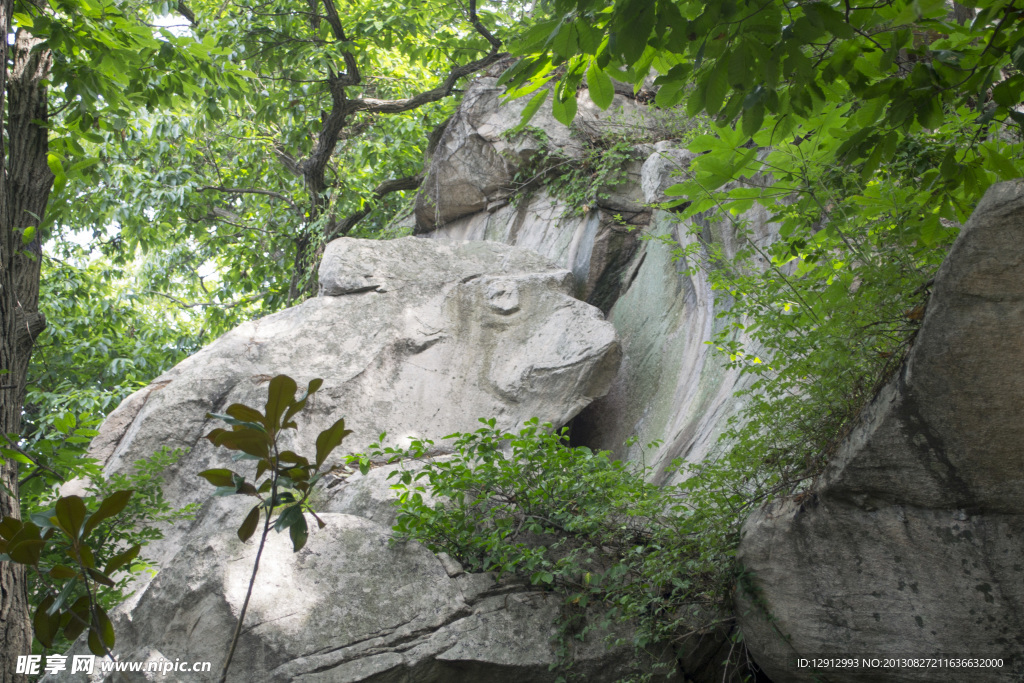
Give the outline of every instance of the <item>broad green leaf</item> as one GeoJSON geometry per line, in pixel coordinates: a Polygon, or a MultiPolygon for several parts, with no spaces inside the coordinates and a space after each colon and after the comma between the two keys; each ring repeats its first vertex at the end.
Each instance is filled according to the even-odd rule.
{"type": "Polygon", "coordinates": [[[315,463],[318,470],[328,456],[352,431],[345,428],[345,422],[343,417],[318,435],[316,442],[316,458],[315,463]]]}
{"type": "Polygon", "coordinates": [[[607,109],[612,103],[614,96],[614,88],[610,77],[602,70],[597,65],[596,61],[592,60],[590,66],[587,71],[586,77],[589,94],[594,103],[602,110],[607,109]]]}
{"type": "Polygon", "coordinates": [[[293,552],[297,552],[303,548],[307,541],[308,537],[308,530],[307,523],[304,516],[300,515],[294,523],[290,525],[289,530],[290,537],[293,545],[293,552]]]}
{"type": "Polygon", "coordinates": [[[268,391],[268,396],[265,408],[265,418],[268,431],[276,432],[280,428],[282,416],[287,408],[294,403],[297,386],[293,379],[285,375],[279,375],[270,380],[268,391]]]}
{"type": "Polygon", "coordinates": [[[83,501],[80,496],[64,496],[57,501],[55,508],[57,521],[59,525],[71,538],[76,540],[82,537],[83,528],[86,519],[87,511],[83,501]]]}
{"type": "Polygon", "coordinates": [[[281,513],[275,522],[274,527],[274,531],[279,532],[290,527],[303,518],[300,504],[296,504],[285,508],[281,513]]]}
{"type": "Polygon", "coordinates": [[[45,541],[41,540],[26,540],[10,544],[6,553],[12,561],[30,566],[36,566],[39,562],[41,553],[45,545],[45,541]]]}
{"type": "Polygon", "coordinates": [[[270,437],[267,432],[250,429],[235,430],[230,431],[218,428],[211,431],[206,437],[210,441],[217,446],[222,446],[234,450],[242,451],[256,457],[263,459],[267,458],[269,453],[269,445],[268,441],[270,437]]]}
{"type": "Polygon", "coordinates": [[[292,451],[282,451],[278,457],[279,462],[297,464],[305,467],[309,467],[309,461],[305,458],[292,451]]]}
{"type": "Polygon", "coordinates": [[[243,542],[247,541],[254,533],[260,519],[260,512],[262,508],[262,504],[253,507],[246,517],[242,524],[237,531],[238,538],[243,542]]]}
{"type": "Polygon", "coordinates": [[[243,423],[257,424],[263,427],[264,415],[255,409],[240,403],[236,403],[230,405],[225,411],[227,415],[243,423]]]}
{"type": "Polygon", "coordinates": [[[54,600],[53,596],[47,596],[40,602],[35,611],[33,619],[34,634],[43,646],[47,648],[51,647],[54,639],[60,627],[60,615],[56,613],[51,613],[47,610],[53,605],[54,600]]]}
{"type": "Polygon", "coordinates": [[[200,472],[199,476],[204,478],[215,486],[222,487],[235,487],[233,471],[223,468],[216,468],[200,472]]]}
{"type": "Polygon", "coordinates": [[[88,627],[91,620],[90,613],[90,602],[88,596],[82,596],[74,603],[68,611],[70,618],[64,628],[63,634],[67,639],[72,641],[78,638],[88,627]]]}
{"type": "Polygon", "coordinates": [[[110,587],[115,586],[115,583],[107,576],[103,573],[93,568],[86,569],[88,575],[95,581],[103,585],[110,587]]]}
{"type": "Polygon", "coordinates": [[[83,536],[87,536],[100,523],[119,514],[127,505],[130,501],[134,493],[134,490],[121,490],[108,495],[102,502],[96,512],[89,517],[85,524],[84,529],[83,536]]]}
{"type": "Polygon", "coordinates": [[[77,571],[69,567],[62,565],[57,565],[50,569],[49,574],[51,578],[58,580],[63,580],[73,578],[77,576],[77,571]]]}
{"type": "Polygon", "coordinates": [[[565,84],[564,80],[559,85],[554,98],[553,97],[552,113],[559,122],[567,126],[571,125],[575,117],[577,110],[577,104],[575,88],[570,88],[570,92],[566,93],[564,101],[559,92],[565,84]]]}
{"type": "Polygon", "coordinates": [[[10,541],[22,530],[23,526],[22,521],[16,518],[7,516],[0,519],[0,537],[10,541]]]}
{"type": "Polygon", "coordinates": [[[259,432],[267,431],[262,423],[262,414],[259,415],[260,421],[256,422],[246,421],[239,419],[228,414],[209,413],[205,414],[208,419],[218,419],[238,428],[251,430],[259,432]]]}
{"type": "Polygon", "coordinates": [[[520,122],[516,129],[521,129],[527,125],[545,101],[550,93],[550,89],[545,88],[533,96],[524,109],[521,115],[520,122]]]}

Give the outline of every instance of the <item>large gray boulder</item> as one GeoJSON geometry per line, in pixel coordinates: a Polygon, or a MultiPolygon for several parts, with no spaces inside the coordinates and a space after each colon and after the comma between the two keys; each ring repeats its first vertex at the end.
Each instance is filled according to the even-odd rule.
{"type": "MultiPolygon", "coordinates": [[[[679,478],[673,460],[699,461],[713,451],[728,419],[738,407],[732,395],[750,379],[725,368],[710,341],[726,322],[720,315],[731,305],[729,298],[713,291],[704,270],[686,271],[697,262],[678,259],[673,245],[696,248],[697,260],[707,261],[708,251],[696,241],[718,244],[726,255],[733,255],[749,241],[764,247],[776,238],[776,230],[764,208],[756,207],[736,219],[710,214],[684,223],[673,213],[652,206],[670,199],[664,190],[682,180],[694,156],[649,116],[649,108],[619,93],[606,113],[595,107],[584,90],[579,93],[580,114],[570,129],[553,118],[548,104],[540,109],[531,123],[545,133],[538,137],[510,135],[528,98],[503,102],[494,78],[474,80],[434,154],[428,175],[418,200],[417,235],[439,241],[475,240],[516,245],[543,255],[575,274],[576,296],[602,309],[616,330],[623,352],[622,364],[608,394],[590,404],[572,423],[574,439],[593,448],[611,450],[617,458],[653,467],[658,482],[679,478]],[[540,187],[509,203],[507,190],[477,192],[474,203],[463,202],[448,187],[489,183],[497,188],[529,157],[540,152],[570,158],[586,155],[588,141],[627,134],[652,141],[635,143],[635,160],[627,163],[624,183],[602,189],[594,206],[574,206],[540,187]],[[500,174],[483,174],[474,169],[499,157],[505,161],[500,174]],[[643,240],[639,228],[655,239],[643,240]],[[419,211],[429,204],[431,213],[419,211]]],[[[744,335],[739,340],[756,349],[744,335]]]]}
{"type": "MultiPolygon", "coordinates": [[[[513,130],[520,125],[522,111],[531,98],[525,97],[503,103],[504,90],[493,77],[481,77],[471,83],[457,112],[448,123],[432,151],[428,169],[416,201],[416,232],[431,232],[457,219],[482,211],[493,211],[502,206],[516,190],[513,180],[516,170],[538,153],[554,154],[562,158],[582,158],[587,152],[587,140],[645,125],[642,114],[644,107],[619,93],[607,111],[600,110],[583,90],[578,97],[578,113],[573,130],[558,122],[553,116],[550,98],[531,119],[530,127],[543,132],[542,138],[527,134],[513,134],[513,130]]],[[[609,207],[634,213],[641,211],[642,194],[638,182],[612,189],[609,207]]],[[[639,180],[639,164],[635,172],[639,180]]]]}
{"type": "Polygon", "coordinates": [[[575,277],[577,297],[606,311],[618,296],[620,287],[619,276],[637,249],[637,238],[632,232],[632,226],[620,224],[607,211],[599,209],[582,212],[542,190],[516,204],[506,204],[493,211],[482,211],[458,219],[421,236],[440,241],[487,241],[515,245],[532,251],[550,259],[560,266],[571,271],[575,277]]]}
{"type": "MultiPolygon", "coordinates": [[[[553,594],[531,591],[527,586],[497,582],[489,575],[464,573],[451,559],[439,558],[418,543],[392,544],[389,529],[358,516],[329,513],[319,515],[327,527],[312,534],[306,548],[294,554],[287,536],[272,534],[261,558],[261,567],[228,681],[292,681],[336,683],[420,681],[442,683],[452,681],[510,683],[529,681],[553,683],[558,674],[549,670],[560,599],[553,594]]],[[[240,544],[232,531],[232,515],[218,515],[215,528],[191,536],[172,564],[159,573],[134,610],[132,623],[119,623],[118,651],[124,661],[211,661],[213,671],[188,680],[216,680],[247,589],[256,549],[255,543],[240,544]]],[[[581,671],[590,680],[610,681],[629,672],[629,665],[595,640],[582,648],[581,671]]],[[[146,680],[141,673],[120,680],[146,680]]]]}
{"type": "Polygon", "coordinates": [[[797,657],[1002,658],[1001,668],[921,668],[830,670],[823,675],[830,682],[1020,681],[1024,672],[1024,428],[1024,180],[993,185],[976,209],[938,273],[923,323],[901,372],[874,398],[813,489],[792,500],[781,501],[753,516],[746,525],[738,557],[752,578],[756,596],[740,591],[738,603],[745,642],[773,681],[821,681],[813,671],[795,667],[797,657]]]}
{"type": "MultiPolygon", "coordinates": [[[[573,275],[532,252],[498,244],[434,242],[411,238],[389,241],[342,239],[328,245],[320,271],[321,297],[235,329],[126,400],[102,427],[93,455],[106,459],[106,472],[123,471],[161,447],[181,448],[183,456],[166,476],[165,494],[174,505],[206,501],[194,524],[167,529],[167,538],[147,550],[163,569],[155,580],[140,588],[119,619],[117,655],[128,661],[164,656],[222,663],[233,622],[241,606],[255,548],[233,536],[247,505],[234,497],[209,500],[213,490],[196,473],[228,463],[228,455],[202,438],[219,423],[205,416],[238,402],[262,407],[270,377],[284,372],[303,384],[319,376],[325,383],[300,416],[296,451],[308,451],[318,432],[343,415],[353,432],[339,452],[360,451],[386,431],[388,445],[478,428],[478,417],[495,417],[500,428],[513,428],[532,417],[562,425],[607,389],[618,368],[620,353],[613,329],[597,309],[573,298],[573,275]]],[[[333,487],[320,500],[328,527],[312,533],[307,547],[293,556],[286,538],[273,538],[264,559],[232,680],[275,681],[548,681],[555,652],[550,638],[556,602],[525,587],[495,588],[491,577],[467,577],[417,544],[389,545],[388,487],[376,469],[362,483],[356,474],[350,484],[367,495],[346,495],[349,483],[333,487]]],[[[582,665],[594,667],[594,680],[614,680],[603,647],[593,646],[582,665]]]]}

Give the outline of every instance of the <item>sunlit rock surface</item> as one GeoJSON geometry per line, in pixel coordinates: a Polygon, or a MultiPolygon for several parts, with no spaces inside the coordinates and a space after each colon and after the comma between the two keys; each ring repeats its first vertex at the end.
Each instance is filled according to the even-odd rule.
{"type": "MultiPolygon", "coordinates": [[[[218,422],[205,416],[238,402],[262,407],[271,376],[288,373],[302,386],[317,376],[325,383],[299,418],[297,452],[307,451],[318,433],[343,415],[352,433],[340,452],[360,451],[386,430],[388,444],[476,429],[478,417],[496,417],[500,428],[514,428],[531,417],[563,425],[610,386],[621,357],[614,330],[598,309],[575,299],[572,273],[529,251],[492,243],[455,244],[407,238],[387,242],[341,239],[329,244],[320,272],[321,297],[235,329],[126,400],[102,427],[95,454],[107,460],[107,471],[122,471],[165,445],[185,452],[166,478],[165,494],[174,505],[208,500],[214,490],[196,473],[228,463],[229,454],[202,439],[218,422]]],[[[293,555],[287,537],[272,536],[265,556],[229,681],[553,681],[554,646],[551,637],[558,601],[523,586],[495,586],[490,576],[466,576],[416,543],[391,545],[386,485],[364,498],[345,495],[346,483],[320,497],[321,509],[350,512],[324,514],[327,529],[312,532],[307,547],[293,555]]],[[[243,602],[256,543],[240,544],[234,532],[251,502],[220,497],[205,503],[196,522],[168,530],[167,538],[149,549],[162,568],[117,621],[117,654],[126,661],[160,657],[213,661],[215,675],[225,656],[233,624],[243,602]]],[[[584,668],[597,680],[614,680],[624,663],[597,643],[584,647],[584,668]]]]}

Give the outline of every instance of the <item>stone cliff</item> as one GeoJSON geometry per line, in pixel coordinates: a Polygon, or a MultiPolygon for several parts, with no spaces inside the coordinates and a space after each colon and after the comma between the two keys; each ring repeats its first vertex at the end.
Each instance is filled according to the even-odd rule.
{"type": "MultiPolygon", "coordinates": [[[[314,434],[342,414],[355,432],[344,445],[358,451],[386,430],[391,443],[473,429],[477,417],[496,417],[504,428],[531,417],[572,426],[573,441],[653,466],[658,483],[674,480],[673,460],[698,461],[712,453],[745,379],[723,366],[708,344],[728,304],[699,272],[687,276],[664,241],[638,240],[634,226],[688,245],[692,229],[734,253],[737,238],[726,221],[707,216],[690,226],[655,205],[692,157],[647,120],[644,105],[618,94],[609,113],[600,113],[581,92],[581,119],[572,133],[542,109],[532,123],[543,135],[515,135],[523,100],[502,105],[494,78],[474,80],[434,148],[410,225],[416,236],[381,242],[342,239],[328,246],[320,273],[321,295],[294,308],[239,327],[126,400],[106,421],[93,449],[116,472],[165,445],[187,451],[167,480],[169,497],[178,504],[208,500],[196,473],[223,458],[201,437],[215,425],[203,416],[235,402],[258,403],[266,381],[275,374],[326,380],[299,433],[314,434]],[[598,138],[616,127],[647,130],[647,140],[636,140],[622,180],[602,190],[585,212],[541,187],[516,188],[517,174],[545,149],[571,161],[586,154],[580,138],[598,138]],[[641,446],[658,438],[663,443],[645,454],[641,446]]],[[[1006,659],[1002,671],[972,671],[970,680],[1002,680],[1023,661],[1024,541],[1024,370],[1024,181],[992,188],[940,271],[922,328],[901,373],[875,398],[811,492],[764,509],[748,522],[740,551],[753,588],[737,594],[737,614],[746,644],[757,663],[773,681],[968,680],[952,669],[870,675],[829,672],[822,677],[795,667],[798,657],[962,654],[1006,659]]],[[[247,662],[228,680],[377,681],[553,681],[552,620],[558,600],[520,585],[498,585],[416,545],[389,546],[390,494],[384,468],[349,477],[320,502],[328,525],[293,556],[286,539],[274,538],[236,660],[247,662]]],[[[152,551],[163,568],[121,615],[117,653],[127,659],[170,656],[219,662],[242,598],[253,551],[232,533],[240,507],[229,499],[214,499],[190,528],[177,528],[152,551]]],[[[622,658],[588,642],[575,669],[589,681],[613,681],[626,674],[622,658]]],[[[680,673],[694,680],[722,680],[718,645],[681,656],[680,673]]],[[[756,208],[745,216],[757,243],[775,238],[766,214],[756,208]]]]}

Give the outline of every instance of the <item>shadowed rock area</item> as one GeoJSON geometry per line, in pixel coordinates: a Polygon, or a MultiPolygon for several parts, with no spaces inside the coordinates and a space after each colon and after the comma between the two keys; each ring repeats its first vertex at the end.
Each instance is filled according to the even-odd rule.
{"type": "Polygon", "coordinates": [[[759,663],[775,681],[939,682],[1020,680],[1024,667],[1024,418],[1024,180],[993,185],[977,208],[938,273],[923,324],[902,370],[873,400],[812,491],[762,510],[747,522],[739,556],[756,588],[756,602],[749,593],[739,592],[739,612],[745,640],[759,663]],[[795,666],[796,657],[963,657],[1004,659],[1003,668],[902,668],[897,671],[831,670],[821,676],[795,666]]]}

